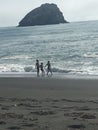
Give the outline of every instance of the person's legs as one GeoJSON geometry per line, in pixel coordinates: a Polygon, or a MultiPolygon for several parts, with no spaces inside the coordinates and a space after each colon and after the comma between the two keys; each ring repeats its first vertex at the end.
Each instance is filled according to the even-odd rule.
{"type": "Polygon", "coordinates": [[[48,77],[49,70],[47,68],[47,75],[48,77]]]}
{"type": "Polygon", "coordinates": [[[50,71],[50,75],[52,76],[52,71],[50,71]]]}
{"type": "Polygon", "coordinates": [[[52,70],[50,68],[49,71],[52,77],[52,70]]]}
{"type": "Polygon", "coordinates": [[[50,71],[51,75],[52,77],[52,71],[50,71]]]}
{"type": "Polygon", "coordinates": [[[42,70],[42,76],[45,76],[45,72],[46,71],[42,70]]]}
{"type": "Polygon", "coordinates": [[[39,77],[39,69],[37,69],[37,77],[39,77]]]}

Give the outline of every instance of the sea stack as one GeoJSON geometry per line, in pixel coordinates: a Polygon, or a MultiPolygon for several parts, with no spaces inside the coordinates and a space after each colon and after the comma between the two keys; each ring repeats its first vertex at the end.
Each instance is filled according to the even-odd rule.
{"type": "Polygon", "coordinates": [[[64,23],[68,23],[64,18],[62,13],[59,9],[56,4],[52,4],[46,3],[47,4],[42,4],[40,7],[36,8],[30,12],[20,21],[18,26],[20,27],[23,26],[28,26],[43,25],[55,24],[64,23]]]}

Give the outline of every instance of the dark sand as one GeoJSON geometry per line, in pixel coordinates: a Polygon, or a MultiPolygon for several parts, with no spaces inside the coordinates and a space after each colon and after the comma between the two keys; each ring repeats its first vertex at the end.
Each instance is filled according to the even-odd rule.
{"type": "Polygon", "coordinates": [[[0,130],[98,130],[98,80],[96,79],[74,79],[68,78],[63,79],[55,78],[48,78],[16,77],[0,77],[0,130]]]}

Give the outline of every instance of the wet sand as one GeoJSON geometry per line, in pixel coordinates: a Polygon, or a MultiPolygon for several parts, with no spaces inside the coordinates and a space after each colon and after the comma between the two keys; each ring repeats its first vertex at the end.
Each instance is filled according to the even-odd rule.
{"type": "Polygon", "coordinates": [[[98,80],[96,79],[86,79],[62,78],[64,79],[56,78],[46,78],[26,77],[0,77],[0,130],[98,130],[98,80]]]}

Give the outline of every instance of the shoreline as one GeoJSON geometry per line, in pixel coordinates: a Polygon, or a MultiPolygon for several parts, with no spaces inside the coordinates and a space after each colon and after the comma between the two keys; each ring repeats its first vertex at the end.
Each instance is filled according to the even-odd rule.
{"type": "Polygon", "coordinates": [[[59,73],[53,73],[53,75],[51,76],[46,76],[48,75],[42,76],[41,77],[41,73],[39,77],[37,77],[36,72],[0,72],[0,78],[15,77],[20,77],[20,78],[24,77],[27,78],[25,77],[34,78],[45,78],[60,79],[98,79],[98,75],[90,75],[84,74],[86,75],[78,74],[73,74],[59,73]]]}

